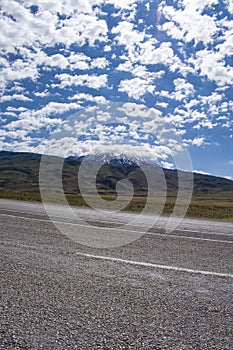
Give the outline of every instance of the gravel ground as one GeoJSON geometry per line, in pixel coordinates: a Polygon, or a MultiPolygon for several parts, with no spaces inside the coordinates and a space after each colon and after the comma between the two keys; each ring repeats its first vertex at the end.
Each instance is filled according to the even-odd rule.
{"type": "MultiPolygon", "coordinates": [[[[232,244],[208,242],[145,236],[138,241],[124,247],[112,249],[97,249],[85,248],[71,241],[60,233],[51,223],[33,221],[8,215],[6,211],[1,217],[0,227],[1,247],[0,259],[1,263],[1,316],[0,349],[77,349],[81,350],[92,349],[164,349],[175,350],[198,349],[233,349],[233,312],[232,307],[233,281],[232,274],[228,277],[210,276],[199,274],[158,269],[153,267],[139,266],[76,255],[77,252],[124,258],[136,261],[148,261],[197,269],[202,265],[204,270],[229,273],[232,266],[232,244]]],[[[34,218],[38,217],[38,213],[34,212],[34,218]]]]}

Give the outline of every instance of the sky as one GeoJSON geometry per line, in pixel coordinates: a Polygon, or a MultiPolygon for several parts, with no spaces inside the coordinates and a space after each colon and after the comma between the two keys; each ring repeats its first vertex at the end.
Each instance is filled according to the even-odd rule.
{"type": "Polygon", "coordinates": [[[184,148],[191,159],[193,171],[225,177],[233,179],[233,67],[233,2],[229,0],[141,0],[0,0],[0,97],[0,150],[46,153],[61,155],[83,155],[98,152],[115,152],[151,158],[165,167],[173,169],[177,165],[176,156],[184,148]]]}

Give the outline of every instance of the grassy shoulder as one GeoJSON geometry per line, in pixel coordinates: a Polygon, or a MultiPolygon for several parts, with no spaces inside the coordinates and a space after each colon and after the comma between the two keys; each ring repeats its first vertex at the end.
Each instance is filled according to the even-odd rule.
{"type": "MultiPolygon", "coordinates": [[[[215,194],[202,194],[194,195],[188,208],[186,215],[186,217],[203,218],[233,221],[233,191],[226,192],[215,194]]],[[[166,197],[165,206],[162,197],[158,196],[151,197],[149,205],[146,208],[146,213],[158,213],[164,215],[170,215],[173,211],[176,201],[176,194],[171,194],[166,197]]],[[[127,196],[121,196],[118,200],[123,211],[140,212],[145,208],[147,197],[146,196],[138,195],[139,196],[134,196],[132,200],[127,196]]],[[[24,192],[10,191],[0,191],[0,198],[37,202],[41,202],[41,197],[39,191],[30,192],[22,191],[24,192]]],[[[98,207],[99,202],[97,197],[89,195],[88,200],[88,205],[81,195],[77,194],[66,194],[66,199],[70,206],[89,207],[98,207]]],[[[105,200],[105,208],[110,210],[115,208],[114,200],[117,199],[115,195],[102,195],[102,199],[105,200]]],[[[61,201],[62,196],[58,193],[48,194],[46,200],[48,202],[59,204],[61,201]]],[[[181,207],[186,204],[184,200],[184,203],[180,203],[181,207]]]]}

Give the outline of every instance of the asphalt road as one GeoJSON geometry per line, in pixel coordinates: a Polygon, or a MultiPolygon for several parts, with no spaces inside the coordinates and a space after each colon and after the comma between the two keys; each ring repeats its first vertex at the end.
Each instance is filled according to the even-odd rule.
{"type": "Polygon", "coordinates": [[[41,204],[0,200],[1,276],[1,314],[0,349],[172,349],[180,350],[193,349],[233,349],[233,310],[232,306],[233,292],[233,223],[202,220],[184,219],[173,232],[166,231],[167,219],[161,217],[152,228],[153,217],[149,216],[140,217],[140,224],[133,214],[107,212],[99,213],[89,209],[73,209],[77,218],[71,218],[61,206],[53,207],[53,223],[41,204]],[[67,227],[71,227],[78,232],[78,240],[88,237],[87,243],[93,242],[93,246],[86,247],[69,238],[62,230],[67,227]],[[121,246],[113,247],[120,242],[114,237],[127,235],[134,242],[121,246]],[[100,246],[100,237],[104,243],[102,248],[96,248],[100,246]]]}

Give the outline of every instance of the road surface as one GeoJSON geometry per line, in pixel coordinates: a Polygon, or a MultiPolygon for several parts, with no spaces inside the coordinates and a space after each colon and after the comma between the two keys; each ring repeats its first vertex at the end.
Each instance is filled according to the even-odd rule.
{"type": "Polygon", "coordinates": [[[41,204],[0,200],[1,274],[1,316],[0,349],[161,349],[177,350],[196,349],[233,349],[233,312],[232,308],[233,290],[233,223],[215,221],[184,219],[173,232],[166,232],[167,218],[161,218],[151,228],[151,216],[142,217],[140,225],[134,225],[134,214],[124,213],[116,214],[111,212],[97,213],[90,209],[74,209],[79,218],[75,221],[66,216],[62,207],[54,206],[53,223],[41,204]],[[104,248],[89,247],[72,240],[58,229],[62,227],[72,226],[81,233],[82,237],[89,236],[89,242],[98,238],[99,230],[104,233],[107,243],[119,234],[140,236],[140,232],[146,232],[143,236],[124,246],[104,248]]]}

